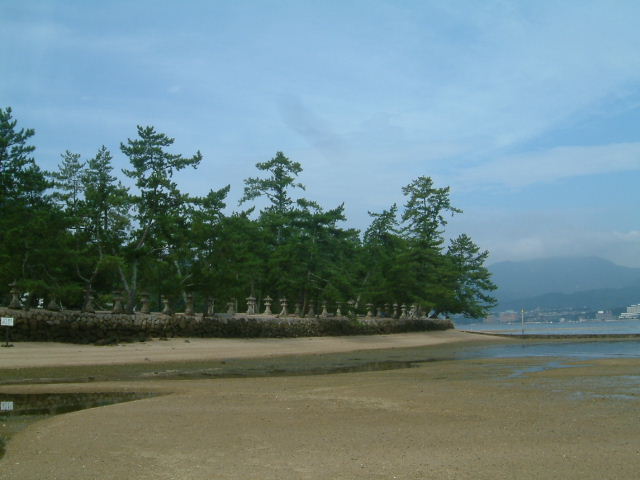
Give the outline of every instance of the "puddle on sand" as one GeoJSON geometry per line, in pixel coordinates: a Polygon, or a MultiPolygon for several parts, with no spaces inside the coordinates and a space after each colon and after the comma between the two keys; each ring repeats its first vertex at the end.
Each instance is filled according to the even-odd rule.
{"type": "Polygon", "coordinates": [[[604,399],[627,400],[640,400],[640,376],[636,375],[621,375],[614,377],[595,377],[582,379],[579,385],[579,390],[572,395],[577,399],[604,399]]]}
{"type": "Polygon", "coordinates": [[[518,368],[513,371],[507,378],[517,378],[526,376],[526,374],[533,373],[542,372],[548,370],[563,368],[573,368],[582,366],[584,365],[569,365],[561,363],[562,362],[553,361],[542,365],[538,365],[522,368],[518,368]]]}
{"type": "Polygon", "coordinates": [[[391,360],[373,361],[369,358],[335,358],[318,356],[310,359],[301,359],[297,357],[287,357],[270,359],[250,360],[236,360],[224,361],[222,365],[214,367],[186,368],[178,369],[156,370],[140,374],[141,378],[186,379],[195,379],[204,377],[217,379],[232,378],[244,378],[316,375],[378,371],[412,368],[426,363],[444,360],[440,358],[419,358],[408,360],[391,360]]]}
{"type": "Polygon", "coordinates": [[[602,394],[590,392],[575,392],[572,396],[573,398],[582,400],[583,399],[602,399],[625,400],[638,400],[638,396],[631,394],[614,393],[608,394],[602,394]]]}
{"type": "Polygon", "coordinates": [[[4,456],[6,443],[10,437],[32,423],[54,415],[118,403],[147,398],[156,395],[148,393],[114,392],[106,392],[102,393],[67,393],[45,394],[14,394],[0,393],[0,459],[4,456]]]}

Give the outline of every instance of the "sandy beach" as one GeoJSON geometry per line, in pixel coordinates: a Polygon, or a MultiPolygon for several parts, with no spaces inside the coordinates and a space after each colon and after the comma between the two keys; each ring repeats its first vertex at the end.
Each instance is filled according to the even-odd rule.
{"type": "Polygon", "coordinates": [[[91,365],[112,365],[133,363],[200,360],[215,360],[237,358],[250,358],[302,354],[317,354],[369,350],[430,346],[458,342],[487,341],[482,335],[466,334],[453,330],[402,334],[367,336],[285,338],[260,339],[174,338],[164,341],[154,341],[120,344],[115,346],[99,347],[91,345],[78,345],[62,343],[20,342],[17,348],[0,349],[0,369],[14,368],[91,365]]]}
{"type": "MultiPolygon", "coordinates": [[[[74,383],[0,385],[1,393],[128,391],[163,393],[156,397],[55,416],[29,426],[12,438],[0,463],[0,479],[10,479],[444,479],[635,479],[640,468],[640,428],[638,381],[640,362],[633,358],[564,363],[564,368],[544,368],[549,358],[454,360],[444,355],[410,368],[334,374],[244,378],[115,380],[74,383]]],[[[258,340],[184,339],[109,347],[50,344],[22,344],[0,351],[0,375],[21,372],[120,365],[174,363],[175,369],[187,368],[194,362],[223,362],[232,358],[258,363],[286,355],[298,362],[307,356],[317,362],[332,354],[379,355],[390,352],[459,350],[481,342],[509,341],[453,331],[368,337],[258,340]]]]}

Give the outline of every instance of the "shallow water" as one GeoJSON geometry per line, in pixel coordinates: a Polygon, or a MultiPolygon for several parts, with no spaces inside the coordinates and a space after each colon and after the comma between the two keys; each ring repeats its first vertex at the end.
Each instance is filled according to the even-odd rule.
{"type": "Polygon", "coordinates": [[[640,358],[640,340],[621,340],[611,341],[607,340],[587,341],[564,341],[538,342],[532,343],[528,340],[521,343],[482,346],[460,351],[455,354],[455,358],[459,359],[478,358],[510,358],[533,357],[560,357],[584,360],[606,358],[640,358]]]}
{"type": "Polygon", "coordinates": [[[530,366],[522,368],[513,367],[513,372],[506,378],[518,378],[526,376],[527,374],[534,373],[543,372],[543,371],[561,368],[569,368],[578,367],[575,365],[567,365],[557,361],[553,361],[540,365],[530,366]]]}
{"type": "Polygon", "coordinates": [[[479,332],[509,334],[519,335],[523,333],[523,329],[525,335],[587,335],[600,334],[604,335],[619,334],[640,334],[640,320],[627,320],[601,321],[589,320],[591,321],[573,322],[533,323],[524,322],[524,330],[521,322],[507,323],[482,323],[460,324],[455,326],[461,330],[479,332]]]}

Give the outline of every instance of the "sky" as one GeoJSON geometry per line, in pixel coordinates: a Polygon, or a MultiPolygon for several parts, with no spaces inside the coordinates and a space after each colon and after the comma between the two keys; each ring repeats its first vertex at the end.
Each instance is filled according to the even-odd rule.
{"type": "Polygon", "coordinates": [[[127,160],[119,150],[120,143],[136,136],[136,125],[150,125],[176,139],[172,151],[190,156],[198,150],[205,156],[198,170],[182,171],[176,177],[182,190],[198,195],[230,184],[229,211],[237,210],[245,179],[259,174],[254,164],[271,159],[278,150],[304,166],[299,179],[307,188],[303,195],[330,209],[344,202],[349,226],[365,230],[373,213],[404,202],[401,188],[421,175],[433,177],[436,186],[450,186],[452,203],[465,212],[450,219],[447,235],[469,234],[480,247],[491,252],[489,263],[568,255],[599,256],[627,266],[640,267],[640,2],[630,1],[475,1],[328,0],[322,1],[194,1],[1,0],[0,15],[0,108],[11,107],[20,127],[35,128],[36,160],[42,168],[54,170],[66,149],[90,159],[103,144],[113,152],[116,169],[127,168],[127,160]]]}

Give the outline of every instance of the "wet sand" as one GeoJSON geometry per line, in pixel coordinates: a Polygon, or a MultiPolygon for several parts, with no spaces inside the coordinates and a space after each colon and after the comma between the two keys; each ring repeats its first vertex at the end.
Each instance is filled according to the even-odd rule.
{"type": "MultiPolygon", "coordinates": [[[[442,360],[396,370],[305,376],[230,379],[122,381],[47,385],[17,385],[0,387],[1,392],[146,391],[162,392],[167,395],[57,416],[31,425],[12,439],[0,464],[0,479],[22,479],[393,479],[636,479],[640,470],[640,360],[617,359],[563,363],[572,367],[531,371],[550,363],[548,358],[531,359],[442,360]]],[[[429,337],[426,349],[441,348],[448,342],[454,350],[479,340],[458,331],[383,337],[308,341],[319,354],[339,349],[364,350],[371,344],[374,348],[417,347],[429,337]]],[[[245,347],[244,356],[277,355],[282,351],[270,351],[260,341],[245,347]]],[[[59,361],[104,361],[101,353],[89,358],[74,350],[58,356],[59,361]]],[[[151,349],[185,349],[198,343],[152,345],[151,349]]],[[[297,353],[309,352],[305,338],[288,346],[297,353]]],[[[240,344],[225,352],[242,355],[240,344]]],[[[132,348],[129,361],[139,359],[132,348]]]]}

